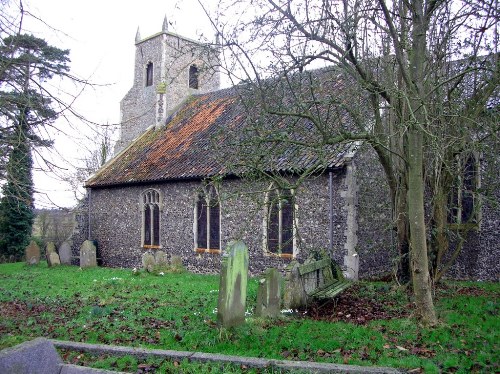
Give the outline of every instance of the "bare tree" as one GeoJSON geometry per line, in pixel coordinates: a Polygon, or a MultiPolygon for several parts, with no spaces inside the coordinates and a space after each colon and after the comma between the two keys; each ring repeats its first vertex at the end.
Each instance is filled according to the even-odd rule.
{"type": "MultiPolygon", "coordinates": [[[[466,160],[467,156],[498,131],[498,121],[482,120],[488,117],[488,101],[498,93],[499,76],[497,47],[498,43],[497,26],[498,8],[495,0],[474,2],[438,0],[397,1],[371,0],[316,1],[312,0],[220,1],[219,11],[210,16],[222,39],[226,51],[223,57],[234,80],[246,79],[259,94],[261,107],[267,114],[307,119],[322,137],[314,144],[324,146],[362,140],[373,148],[383,169],[389,186],[400,255],[410,260],[411,277],[419,318],[425,325],[434,325],[436,321],[431,290],[432,283],[429,265],[427,236],[434,224],[438,232],[433,243],[438,243],[436,258],[442,259],[450,236],[443,227],[448,215],[448,191],[462,171],[456,169],[456,160],[466,160]],[[368,121],[358,117],[360,101],[344,102],[330,90],[330,103],[351,114],[353,127],[335,129],[336,124],[317,115],[314,101],[304,102],[300,94],[293,96],[294,107],[275,106],[267,95],[263,78],[279,77],[281,82],[294,82],[293,76],[307,69],[332,64],[364,99],[364,105],[371,111],[368,121]],[[425,200],[426,190],[432,195],[431,210],[435,219],[432,224],[426,221],[425,200]]],[[[296,140],[286,136],[261,132],[260,141],[271,143],[299,144],[296,140]]],[[[304,148],[314,146],[303,141],[304,148]]],[[[288,87],[297,92],[296,84],[288,87]]],[[[252,168],[260,168],[254,161],[252,168]]]]}

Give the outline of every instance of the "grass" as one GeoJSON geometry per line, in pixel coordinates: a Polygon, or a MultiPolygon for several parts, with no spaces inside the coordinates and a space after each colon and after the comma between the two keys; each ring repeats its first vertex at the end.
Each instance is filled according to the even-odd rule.
{"type": "MultiPolygon", "coordinates": [[[[97,268],[81,270],[76,267],[62,266],[48,269],[44,263],[33,267],[20,263],[0,265],[0,349],[40,336],[58,339],[149,348],[195,351],[257,357],[396,367],[407,369],[420,368],[427,373],[450,372],[494,372],[499,370],[498,344],[499,340],[498,297],[500,290],[498,283],[476,283],[450,282],[436,291],[436,306],[441,322],[434,330],[419,327],[412,318],[397,318],[389,320],[375,320],[363,325],[344,322],[331,322],[314,320],[302,315],[286,315],[276,320],[255,319],[251,313],[255,305],[257,285],[256,278],[249,281],[247,306],[249,313],[246,324],[231,330],[219,329],[215,323],[219,277],[186,273],[168,273],[162,276],[122,269],[97,268]]],[[[98,357],[72,352],[63,352],[68,362],[131,372],[153,369],[163,372],[217,372],[220,368],[210,365],[152,360],[138,362],[134,357],[98,357]]],[[[390,308],[406,308],[408,303],[405,293],[395,286],[387,283],[361,283],[357,293],[366,297],[381,299],[390,308]]],[[[225,372],[242,372],[239,367],[224,367],[225,372]]]]}

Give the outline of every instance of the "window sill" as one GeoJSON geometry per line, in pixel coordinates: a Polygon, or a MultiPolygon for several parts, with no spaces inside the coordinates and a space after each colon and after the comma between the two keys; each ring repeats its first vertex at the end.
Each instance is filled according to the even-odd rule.
{"type": "Polygon", "coordinates": [[[276,257],[288,260],[290,260],[294,259],[295,256],[292,254],[282,254],[270,252],[266,252],[267,256],[272,257],[276,257]]]}
{"type": "Polygon", "coordinates": [[[155,245],[143,245],[142,248],[146,250],[149,249],[161,249],[161,246],[155,245]]]}
{"type": "Polygon", "coordinates": [[[197,248],[195,249],[196,253],[203,253],[216,254],[220,254],[221,252],[221,250],[219,249],[209,249],[201,248],[197,248]]]}

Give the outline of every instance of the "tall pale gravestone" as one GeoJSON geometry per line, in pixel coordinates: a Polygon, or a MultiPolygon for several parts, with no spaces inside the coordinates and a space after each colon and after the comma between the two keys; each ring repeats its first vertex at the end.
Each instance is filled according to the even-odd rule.
{"type": "Polygon", "coordinates": [[[258,287],[256,311],[256,317],[269,317],[274,318],[280,315],[281,288],[281,275],[275,268],[265,270],[264,277],[260,279],[258,287]]]}
{"type": "Polygon", "coordinates": [[[40,249],[38,245],[35,241],[31,241],[29,245],[26,247],[25,251],[25,255],[27,264],[34,265],[38,264],[40,260],[40,249]]]}
{"type": "Polygon", "coordinates": [[[84,241],[80,248],[80,266],[81,268],[92,267],[96,267],[97,265],[96,252],[96,248],[94,244],[91,240],[88,240],[84,241]]]}
{"type": "Polygon", "coordinates": [[[72,254],[71,249],[71,245],[69,242],[65,241],[60,246],[58,251],[61,264],[68,265],[72,264],[71,263],[72,254]]]}
{"type": "Polygon", "coordinates": [[[245,314],[248,272],[248,247],[241,241],[234,241],[228,244],[228,248],[222,259],[222,265],[219,290],[217,320],[219,325],[225,327],[231,327],[243,324],[245,320],[245,314]]]}

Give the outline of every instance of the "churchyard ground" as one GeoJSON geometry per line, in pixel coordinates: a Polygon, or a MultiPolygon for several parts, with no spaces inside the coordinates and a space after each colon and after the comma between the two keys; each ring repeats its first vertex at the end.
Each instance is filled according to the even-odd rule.
{"type": "MultiPolygon", "coordinates": [[[[17,263],[0,265],[0,349],[37,337],[138,347],[202,352],[279,359],[327,362],[362,365],[388,366],[428,373],[441,372],[495,372],[500,371],[498,349],[500,325],[498,316],[500,287],[497,283],[467,282],[446,282],[436,288],[435,297],[441,324],[433,329],[425,329],[415,323],[410,292],[395,284],[382,282],[361,282],[344,292],[335,303],[311,305],[307,310],[282,312],[282,316],[271,321],[254,317],[258,279],[250,279],[248,283],[246,324],[232,329],[220,329],[216,323],[219,277],[214,275],[199,275],[186,272],[155,274],[127,269],[91,268],[82,270],[73,266],[47,267],[45,261],[33,266],[17,263]]],[[[217,372],[220,368],[210,365],[158,360],[139,361],[133,357],[94,356],[78,352],[62,351],[62,357],[70,363],[131,372],[168,372],[183,368],[184,372],[217,372]]],[[[224,367],[225,372],[252,372],[252,369],[236,367],[224,367]]]]}

